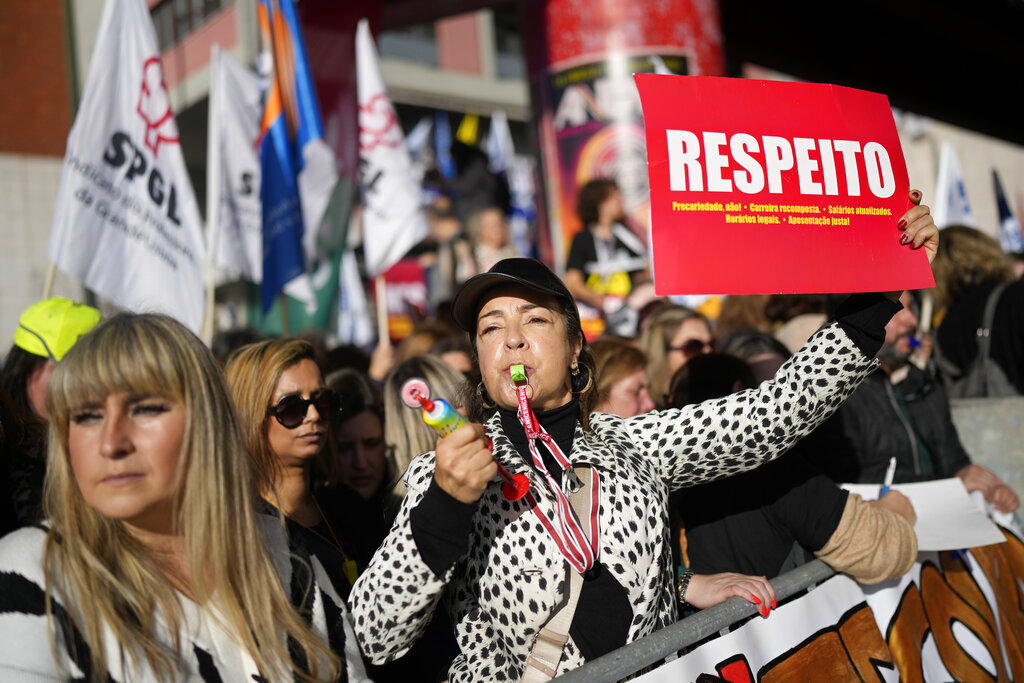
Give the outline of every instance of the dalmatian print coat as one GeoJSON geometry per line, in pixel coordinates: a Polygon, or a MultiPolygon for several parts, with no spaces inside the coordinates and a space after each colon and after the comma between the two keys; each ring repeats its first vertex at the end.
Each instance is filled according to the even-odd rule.
{"type": "MultiPolygon", "coordinates": [[[[590,434],[577,427],[570,458],[574,465],[589,465],[601,471],[600,561],[626,590],[634,615],[627,634],[630,642],[676,620],[667,505],[668,491],[750,470],[780,454],[829,416],[878,364],[864,355],[834,322],[821,330],[762,387],[703,404],[624,419],[603,413],[592,414],[590,434]]],[[[408,519],[431,482],[435,454],[427,453],[414,460],[405,477],[409,491],[390,533],[351,593],[353,623],[365,655],[375,663],[390,661],[406,652],[423,630],[439,600],[445,599],[461,650],[448,676],[453,683],[520,680],[535,635],[566,597],[568,564],[524,500],[505,501],[497,481],[483,494],[474,516],[468,553],[439,577],[425,564],[417,548],[408,519]]],[[[494,456],[512,472],[527,473],[540,510],[556,524],[555,499],[503,434],[498,414],[485,425],[494,442],[494,456]]],[[[558,668],[560,674],[583,665],[583,658],[570,638],[558,668]]]]}

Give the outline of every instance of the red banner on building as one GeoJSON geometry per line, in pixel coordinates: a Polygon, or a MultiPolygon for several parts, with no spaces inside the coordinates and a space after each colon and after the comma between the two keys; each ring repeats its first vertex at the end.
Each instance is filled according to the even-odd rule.
{"type": "Polygon", "coordinates": [[[932,287],[934,283],[926,255],[900,244],[897,223],[909,206],[907,171],[888,101],[884,95],[830,85],[704,77],[639,74],[635,78],[641,97],[645,122],[651,198],[652,246],[655,285],[659,294],[730,293],[734,294],[877,291],[932,287]]]}

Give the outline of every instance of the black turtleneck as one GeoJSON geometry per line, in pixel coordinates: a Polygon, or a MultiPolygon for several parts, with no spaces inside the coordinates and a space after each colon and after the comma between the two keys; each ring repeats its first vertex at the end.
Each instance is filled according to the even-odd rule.
{"type": "MultiPolygon", "coordinates": [[[[534,414],[539,421],[565,455],[571,453],[579,412],[579,402],[573,398],[567,405],[534,414]]],[[[522,458],[533,467],[533,461],[530,453],[524,428],[519,420],[517,411],[499,408],[502,431],[522,458]]],[[[561,485],[562,471],[553,456],[547,448],[538,448],[544,461],[545,466],[559,485],[561,485]]]]}
{"type": "MultiPolygon", "coordinates": [[[[626,591],[599,561],[595,567],[584,575],[584,582],[570,630],[570,635],[583,657],[589,661],[625,645],[633,614],[626,591]]],[[[472,520],[477,504],[465,504],[450,496],[433,479],[420,503],[410,514],[410,523],[416,544],[425,562],[437,576],[441,576],[460,558],[468,552],[472,520]]],[[[567,405],[535,414],[538,420],[565,454],[571,454],[579,413],[579,403],[573,399],[567,405]]],[[[524,429],[515,411],[499,409],[502,430],[520,456],[533,466],[524,429]]],[[[546,447],[538,447],[546,467],[556,481],[561,484],[562,470],[546,447]]]]}

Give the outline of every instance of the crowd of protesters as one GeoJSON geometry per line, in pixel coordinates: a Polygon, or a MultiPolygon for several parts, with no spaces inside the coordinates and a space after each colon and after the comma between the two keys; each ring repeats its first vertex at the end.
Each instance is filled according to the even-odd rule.
{"type": "Polygon", "coordinates": [[[913,506],[895,489],[873,503],[838,488],[836,481],[880,482],[879,463],[897,457],[896,482],[957,476],[1002,512],[1017,509],[1017,495],[991,472],[971,462],[951,422],[947,392],[965,396],[964,379],[984,372],[995,396],[1024,392],[1024,285],[992,239],[961,227],[941,242],[926,206],[913,206],[893,232],[934,259],[941,325],[933,335],[917,332],[918,292],[835,296],[728,296],[695,309],[652,295],[644,244],[627,225],[616,183],[601,179],[581,187],[578,210],[584,229],[572,243],[564,279],[511,248],[502,208],[476,195],[470,208],[442,195],[429,206],[430,236],[411,253],[425,270],[431,310],[397,346],[327,348],[322,335],[270,340],[242,330],[220,334],[210,351],[177,322],[158,315],[119,314],[101,322],[99,310],[57,297],[25,310],[2,369],[0,453],[4,539],[0,544],[0,671],[79,680],[546,680],[733,595],[754,603],[765,618],[777,605],[770,578],[815,556],[866,584],[900,576],[917,557],[913,506]],[[468,417],[466,423],[442,439],[403,398],[403,386],[417,377],[468,417]],[[529,481],[527,496],[512,499],[501,485],[498,467],[529,481]],[[585,338],[580,313],[606,322],[604,335],[585,338]],[[989,325],[991,345],[981,346],[964,331],[989,325]]]}

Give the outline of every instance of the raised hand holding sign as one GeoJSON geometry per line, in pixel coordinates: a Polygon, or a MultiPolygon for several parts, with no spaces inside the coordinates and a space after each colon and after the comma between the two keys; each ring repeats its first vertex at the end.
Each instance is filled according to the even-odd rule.
{"type": "Polygon", "coordinates": [[[644,109],[651,197],[653,275],[658,294],[843,292],[899,290],[934,286],[927,258],[916,248],[933,244],[927,207],[912,208],[906,167],[888,101],[884,95],[829,85],[705,77],[640,74],[635,76],[644,109]]]}

